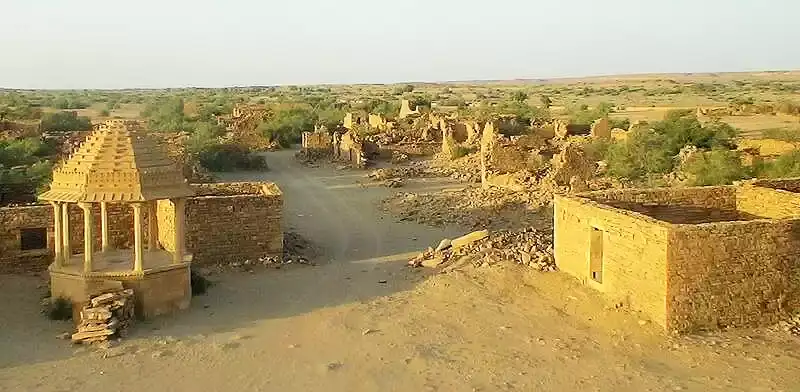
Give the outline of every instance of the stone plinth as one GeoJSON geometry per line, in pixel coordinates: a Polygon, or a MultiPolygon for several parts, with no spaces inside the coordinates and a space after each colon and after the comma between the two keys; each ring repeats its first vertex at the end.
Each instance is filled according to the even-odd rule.
{"type": "Polygon", "coordinates": [[[164,251],[145,252],[143,260],[143,268],[141,272],[131,271],[130,266],[134,256],[132,250],[116,250],[108,252],[95,253],[93,263],[93,271],[85,273],[82,266],[83,255],[74,255],[68,264],[63,266],[51,265],[49,269],[51,281],[51,297],[56,298],[66,298],[78,307],[88,300],[90,296],[111,289],[121,287],[134,289],[136,315],[141,318],[149,318],[188,308],[191,300],[190,273],[190,255],[185,256],[183,262],[174,263],[172,253],[164,251]]]}

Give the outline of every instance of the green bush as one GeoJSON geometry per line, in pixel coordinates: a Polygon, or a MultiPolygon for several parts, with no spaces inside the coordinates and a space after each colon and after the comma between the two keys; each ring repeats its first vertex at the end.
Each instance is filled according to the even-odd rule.
{"type": "Polygon", "coordinates": [[[673,166],[673,155],[666,147],[667,137],[652,130],[633,130],[626,140],[622,142],[613,143],[608,147],[605,157],[609,174],[615,177],[626,178],[635,180],[644,178],[651,174],[663,174],[669,172],[673,166]]]}
{"type": "Polygon", "coordinates": [[[84,116],[78,116],[71,112],[55,112],[46,114],[42,117],[41,128],[42,132],[68,132],[87,131],[92,129],[92,125],[90,119],[84,116]]]}
{"type": "Polygon", "coordinates": [[[477,151],[477,147],[456,146],[454,150],[452,155],[452,159],[455,159],[460,158],[473,153],[477,151]]]}
{"type": "Polygon", "coordinates": [[[795,150],[778,156],[774,161],[765,163],[758,168],[757,173],[758,177],[779,178],[800,177],[800,150],[795,150]]]}
{"type": "Polygon", "coordinates": [[[316,119],[314,114],[309,109],[301,107],[294,107],[289,109],[278,111],[272,118],[258,126],[257,131],[269,140],[278,142],[283,147],[287,148],[296,143],[300,142],[302,136],[302,132],[313,130],[316,119]]]}
{"type": "Polygon", "coordinates": [[[800,142],[800,129],[773,128],[771,129],[767,129],[762,132],[763,137],[770,139],[785,141],[790,142],[800,142]]]}
{"type": "Polygon", "coordinates": [[[53,320],[68,320],[72,319],[73,311],[71,302],[64,298],[59,297],[54,299],[48,298],[44,304],[43,312],[48,319],[53,320]]]}
{"type": "Polygon", "coordinates": [[[665,136],[666,147],[671,155],[677,154],[683,146],[692,145],[701,149],[723,148],[728,149],[736,149],[735,138],[737,134],[736,130],[728,124],[716,121],[703,125],[691,111],[680,110],[668,112],[663,121],[654,123],[650,126],[658,133],[665,136]]]}
{"type": "Polygon", "coordinates": [[[192,295],[193,296],[203,295],[207,292],[208,288],[212,286],[212,282],[193,269],[190,274],[190,283],[192,295]]]}
{"type": "Polygon", "coordinates": [[[743,166],[738,152],[729,150],[719,149],[708,152],[695,154],[682,166],[682,171],[690,175],[692,179],[692,185],[699,186],[722,185],[730,184],[734,181],[748,177],[747,169],[743,166]]]}
{"type": "Polygon", "coordinates": [[[212,171],[225,172],[240,170],[263,170],[267,168],[266,162],[263,157],[252,154],[247,147],[231,143],[225,143],[221,144],[210,144],[205,146],[197,153],[198,159],[203,166],[212,171]]]}
{"type": "Polygon", "coordinates": [[[512,92],[511,97],[512,100],[516,102],[524,102],[528,99],[528,95],[525,91],[519,90],[512,92]]]}

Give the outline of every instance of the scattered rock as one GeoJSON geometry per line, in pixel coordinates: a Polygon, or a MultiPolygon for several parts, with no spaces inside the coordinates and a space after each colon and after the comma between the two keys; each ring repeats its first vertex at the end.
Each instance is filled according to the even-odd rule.
{"type": "Polygon", "coordinates": [[[436,246],[435,252],[440,252],[451,247],[452,240],[446,238],[441,240],[437,247],[436,246]]]}

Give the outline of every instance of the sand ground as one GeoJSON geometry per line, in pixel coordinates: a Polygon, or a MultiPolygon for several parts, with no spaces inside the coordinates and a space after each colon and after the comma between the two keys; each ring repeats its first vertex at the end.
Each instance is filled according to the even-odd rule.
{"type": "MultiPolygon", "coordinates": [[[[286,225],[315,242],[323,250],[317,266],[292,266],[288,268],[212,274],[215,284],[205,296],[195,297],[190,311],[138,324],[130,337],[108,351],[72,346],[55,336],[69,330],[69,323],[48,321],[37,312],[44,281],[38,277],[0,276],[0,303],[4,311],[0,323],[0,391],[576,391],[800,391],[800,341],[782,331],[747,330],[686,337],[670,337],[633,312],[610,309],[599,296],[561,273],[539,273],[513,266],[470,269],[443,274],[405,268],[408,254],[464,231],[457,228],[438,229],[406,222],[400,223],[380,213],[375,203],[395,190],[361,184],[364,172],[300,167],[288,151],[268,154],[272,171],[264,174],[238,173],[227,178],[276,180],[285,193],[286,225]]],[[[438,189],[448,184],[432,180],[409,185],[406,190],[438,189]]]]}

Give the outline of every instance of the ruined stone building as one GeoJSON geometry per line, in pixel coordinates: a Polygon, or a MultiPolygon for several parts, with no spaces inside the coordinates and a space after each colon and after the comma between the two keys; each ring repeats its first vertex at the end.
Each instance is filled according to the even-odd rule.
{"type": "Polygon", "coordinates": [[[418,107],[411,108],[411,104],[409,100],[403,99],[401,102],[400,110],[398,116],[399,119],[403,119],[411,116],[420,114],[418,107]]]}
{"type": "MultiPolygon", "coordinates": [[[[103,249],[133,249],[137,247],[137,230],[140,243],[153,245],[153,250],[175,252],[175,232],[178,228],[176,209],[181,207],[169,200],[131,200],[147,204],[138,210],[123,202],[121,197],[92,200],[81,208],[73,203],[64,204],[57,196],[59,218],[55,217],[55,205],[39,204],[0,208],[0,274],[45,271],[60,251],[64,260],[85,253],[87,237],[94,243],[91,249],[101,258],[103,249]],[[86,222],[93,227],[91,231],[85,230],[86,222]],[[86,236],[87,232],[99,235],[86,236]]],[[[208,265],[281,256],[283,247],[282,216],[283,197],[281,191],[272,183],[217,183],[213,184],[185,184],[187,192],[183,205],[185,219],[183,227],[186,254],[191,254],[192,265],[208,265]]],[[[119,131],[112,137],[101,133],[109,131],[100,128],[92,134],[71,159],[81,159],[83,171],[74,175],[68,186],[84,190],[91,183],[104,192],[123,192],[121,187],[104,183],[117,168],[127,170],[121,178],[140,182],[143,189],[157,189],[166,181],[164,175],[143,166],[141,154],[156,154],[159,162],[165,163],[168,156],[147,139],[151,137],[140,132],[119,131]],[[133,161],[122,161],[124,151],[134,151],[133,161]],[[99,175],[97,170],[104,167],[108,173],[99,175]]],[[[110,120],[111,127],[136,127],[134,122],[110,120]]],[[[177,168],[171,175],[181,175],[177,168]]],[[[169,165],[160,164],[161,170],[169,165]]]]}
{"type": "Polygon", "coordinates": [[[317,132],[303,132],[302,135],[301,146],[303,150],[318,152],[330,152],[332,147],[332,142],[333,140],[331,134],[326,131],[321,131],[317,132]]]}
{"type": "Polygon", "coordinates": [[[800,311],[800,180],[756,181],[739,186],[679,188],[632,189],[592,192],[571,196],[555,196],[554,205],[555,260],[559,269],[574,276],[587,285],[602,292],[615,302],[626,303],[669,331],[685,332],[703,329],[763,325],[777,322],[784,314],[800,311]]]}

